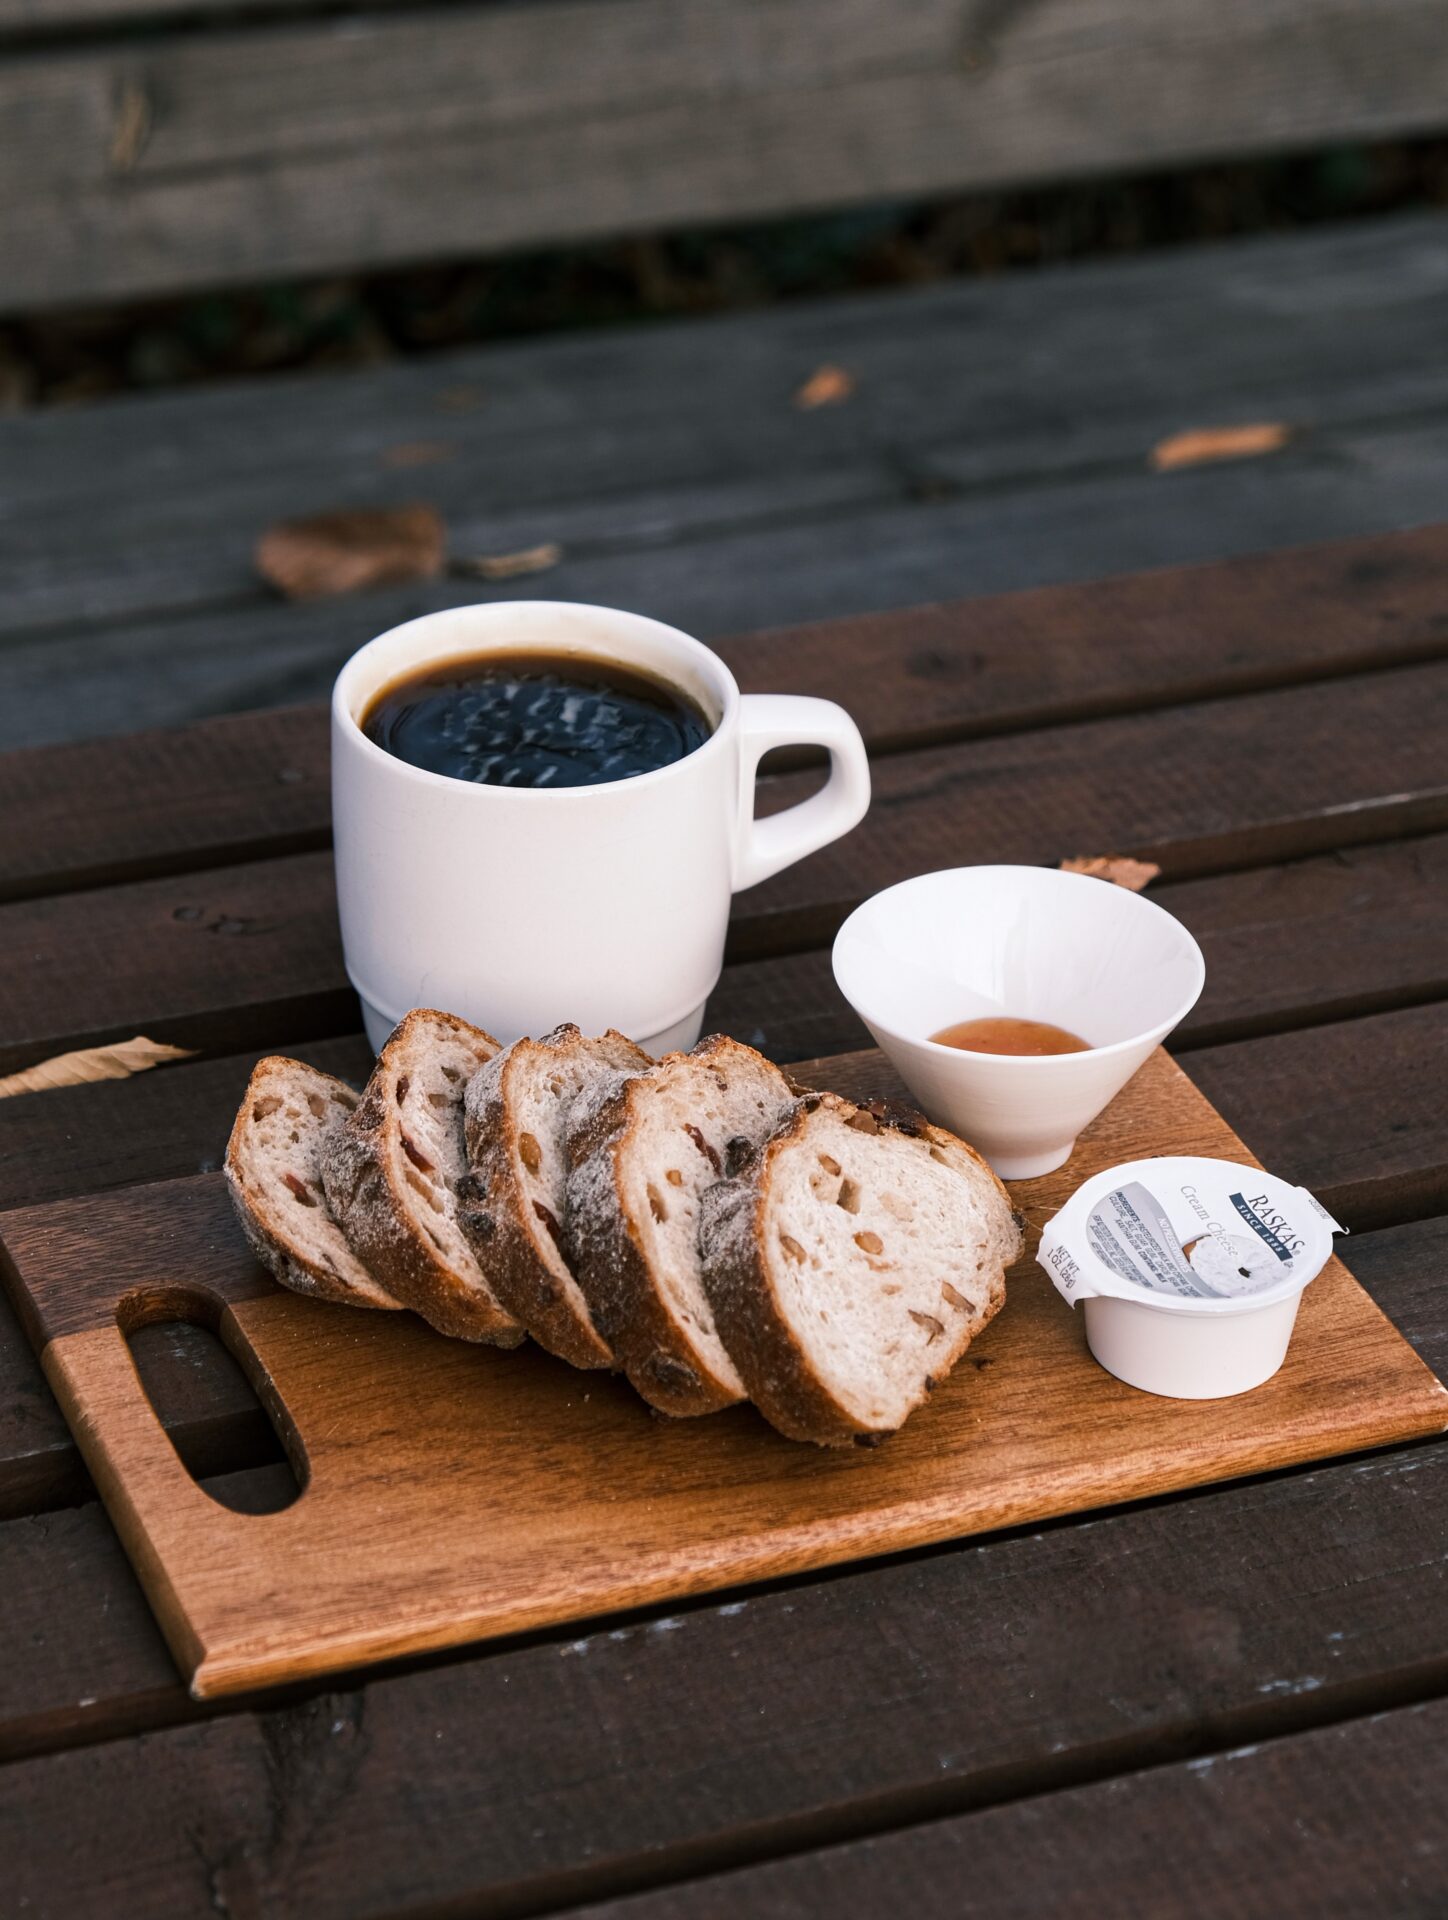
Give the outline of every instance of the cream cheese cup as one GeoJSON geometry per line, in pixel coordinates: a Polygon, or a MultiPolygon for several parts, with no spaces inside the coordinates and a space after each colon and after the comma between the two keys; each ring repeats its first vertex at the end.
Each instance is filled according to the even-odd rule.
{"type": "Polygon", "coordinates": [[[1329,1259],[1338,1225],[1309,1192],[1254,1168],[1211,1158],[1174,1156],[1143,1159],[1103,1171],[1084,1183],[1044,1227],[1037,1256],[1070,1306],[1083,1301],[1087,1344],[1099,1363],[1122,1381],[1145,1391],[1171,1398],[1204,1399],[1234,1396],[1262,1384],[1278,1371],[1285,1357],[1302,1292],[1329,1259]]]}

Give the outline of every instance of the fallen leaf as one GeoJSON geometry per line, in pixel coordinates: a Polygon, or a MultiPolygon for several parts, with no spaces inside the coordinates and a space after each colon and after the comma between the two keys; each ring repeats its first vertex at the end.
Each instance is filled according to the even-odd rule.
{"type": "Polygon", "coordinates": [[[456,450],[450,443],[428,441],[396,444],[386,449],[382,455],[382,464],[387,467],[404,469],[433,464],[450,459],[456,450]]]}
{"type": "Polygon", "coordinates": [[[823,406],[839,404],[850,398],[856,387],[855,377],[841,366],[826,363],[818,368],[794,395],[794,405],[801,410],[813,410],[823,406]]]}
{"type": "Polygon", "coordinates": [[[194,1057],[195,1050],[159,1043],[140,1035],[124,1042],[63,1053],[0,1080],[0,1098],[96,1082],[125,1079],[163,1063],[194,1057]]]}
{"type": "Polygon", "coordinates": [[[1166,471],[1216,461],[1262,455],[1281,449],[1291,437],[1292,430],[1286,423],[1268,422],[1227,427],[1187,430],[1162,440],[1150,451],[1150,465],[1157,471],[1166,471]]]}
{"type": "Polygon", "coordinates": [[[430,578],[442,571],[447,537],[441,516],[431,505],[415,504],[398,508],[337,510],[275,525],[259,538],[254,562],[262,577],[289,599],[304,600],[343,594],[378,585],[430,578]]]}
{"type": "Polygon", "coordinates": [[[1061,860],[1059,864],[1062,871],[1082,874],[1103,879],[1133,891],[1141,891],[1160,874],[1161,870],[1157,864],[1127,856],[1077,856],[1061,860]]]}
{"type": "Polygon", "coordinates": [[[560,544],[549,542],[531,548],[509,553],[471,558],[460,563],[464,570],[489,580],[502,580],[546,571],[557,565],[563,557],[563,550],[560,544]]]}
{"type": "Polygon", "coordinates": [[[136,166],[148,143],[152,127],[152,105],[146,86],[136,77],[128,77],[121,84],[116,102],[109,157],[111,169],[119,173],[128,173],[136,166]]]}
{"type": "Polygon", "coordinates": [[[460,385],[441,390],[436,397],[436,404],[442,410],[448,412],[467,412],[475,408],[483,400],[483,392],[480,387],[469,385],[460,385]]]}

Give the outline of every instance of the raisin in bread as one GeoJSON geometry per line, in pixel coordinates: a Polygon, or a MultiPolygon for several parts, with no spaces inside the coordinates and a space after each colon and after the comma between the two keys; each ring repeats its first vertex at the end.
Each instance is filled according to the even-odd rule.
{"type": "Polygon", "coordinates": [[[1020,1251],[1020,1233],[1006,1192],[987,1164],[967,1144],[922,1120],[825,1094],[805,1098],[744,1168],[704,1196],[699,1227],[705,1284],[719,1331],[752,1400],[782,1433],[821,1444],[869,1443],[895,1430],[953,1366],[1004,1302],[1004,1272],[1020,1251]]]}
{"type": "Polygon", "coordinates": [[[738,1159],[766,1137],[793,1103],[790,1086],[777,1068],[749,1047],[716,1034],[687,1053],[674,1053],[624,1083],[576,1133],[572,1145],[573,1167],[567,1187],[575,1272],[596,1324],[639,1393],[661,1412],[687,1416],[715,1411],[745,1397],[745,1387],[717,1332],[701,1274],[696,1227],[700,1197],[738,1159]]]}
{"type": "Polygon", "coordinates": [[[567,1194],[569,1114],[614,1093],[623,1078],[651,1067],[652,1057],[615,1030],[590,1039],[576,1025],[564,1024],[539,1040],[522,1038],[479,1069],[468,1085],[463,1109],[470,1170],[460,1185],[460,1222],[500,1301],[544,1348],[579,1368],[611,1368],[615,1363],[613,1350],[596,1328],[571,1266],[567,1194]]]}
{"type": "Polygon", "coordinates": [[[418,1008],[405,1017],[386,1042],[358,1105],[329,1141],[321,1162],[327,1199],[353,1250],[387,1289],[444,1335],[514,1347],[526,1336],[523,1328],[501,1305],[459,1227],[457,1187],[466,1170],[463,1119],[463,1094],[472,1075],[499,1050],[496,1040],[455,1015],[418,1008]]]}
{"type": "Polygon", "coordinates": [[[300,1062],[271,1055],[256,1063],[231,1133],[225,1157],[225,1177],[242,1230],[258,1258],[281,1284],[298,1293],[370,1308],[397,1309],[401,1303],[376,1282],[350,1248],[325,1196],[320,1168],[324,1152],[357,1105],[358,1096],[345,1083],[300,1062]]]}

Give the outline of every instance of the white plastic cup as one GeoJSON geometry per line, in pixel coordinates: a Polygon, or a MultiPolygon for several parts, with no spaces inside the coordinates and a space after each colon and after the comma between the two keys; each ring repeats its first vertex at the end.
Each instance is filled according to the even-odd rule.
{"type": "Polygon", "coordinates": [[[1214,1399],[1242,1394],[1270,1380],[1285,1360],[1302,1293],[1330,1257],[1333,1233],[1342,1231],[1311,1194],[1253,1167],[1193,1156],[1167,1156],[1122,1164],[1087,1180],[1044,1228],[1037,1257],[1069,1304],[1083,1303],[1087,1344],[1102,1367],[1129,1385],[1172,1399],[1214,1399]]]}

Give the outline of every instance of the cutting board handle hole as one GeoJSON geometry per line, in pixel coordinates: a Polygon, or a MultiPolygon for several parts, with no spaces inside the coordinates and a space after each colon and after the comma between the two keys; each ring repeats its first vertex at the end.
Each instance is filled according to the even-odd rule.
{"type": "Polygon", "coordinates": [[[248,1376],[248,1369],[226,1344],[222,1302],[201,1289],[166,1287],[134,1290],[118,1303],[117,1318],[142,1388],[186,1472],[209,1498],[232,1511],[259,1515],[284,1510],[298,1498],[303,1487],[278,1424],[248,1376]]]}

